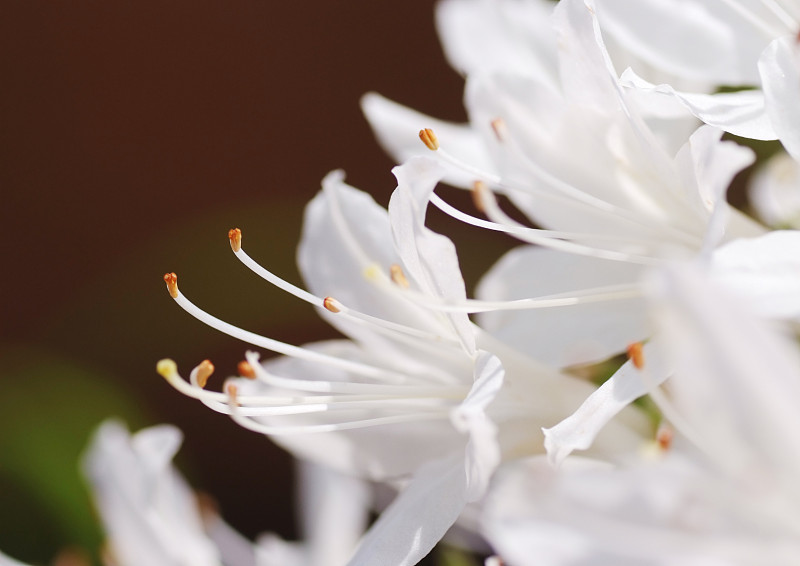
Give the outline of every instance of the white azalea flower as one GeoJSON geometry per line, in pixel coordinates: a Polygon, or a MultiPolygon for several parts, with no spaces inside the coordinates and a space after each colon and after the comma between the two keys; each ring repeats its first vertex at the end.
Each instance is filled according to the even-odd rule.
{"type": "MultiPolygon", "coordinates": [[[[201,387],[210,370],[206,363],[193,370],[189,383],[181,379],[170,362],[163,362],[159,370],[176,387],[254,431],[267,434],[299,456],[357,474],[384,481],[412,478],[395,502],[382,514],[349,564],[414,563],[426,554],[458,517],[466,503],[481,499],[492,472],[501,462],[543,450],[539,427],[565,417],[593,388],[590,384],[558,373],[499,344],[471,323],[466,313],[489,309],[524,307],[526,302],[510,305],[467,300],[452,242],[424,227],[426,206],[443,170],[430,158],[417,158],[394,170],[398,183],[387,213],[366,195],[343,183],[341,173],[330,174],[323,182],[323,190],[307,209],[298,262],[311,292],[292,286],[258,265],[242,251],[239,233],[231,231],[236,256],[267,280],[314,305],[351,340],[334,340],[298,348],[237,329],[197,309],[178,290],[173,275],[167,276],[169,291],[183,308],[217,329],[285,355],[261,364],[256,353],[246,355],[255,380],[230,380],[224,394],[206,391],[201,387]]],[[[630,445],[647,425],[643,417],[632,410],[596,447],[599,453],[630,445]]]]}
{"type": "MultiPolygon", "coordinates": [[[[480,200],[489,222],[454,209],[435,194],[431,201],[452,216],[479,227],[503,231],[523,241],[574,255],[570,257],[539,249],[513,252],[489,272],[478,297],[507,300],[571,291],[588,295],[578,306],[546,312],[513,312],[487,315],[481,323],[514,346],[556,366],[597,361],[648,335],[637,294],[641,267],[677,257],[690,258],[734,238],[759,234],[762,229],[728,206],[723,195],[734,175],[753,160],[751,151],[729,142],[720,142],[720,131],[701,127],[673,156],[646,122],[635,100],[619,87],[590,2],[565,0],[555,7],[552,22],[560,80],[553,84],[536,73],[517,73],[518,64],[493,68],[466,47],[467,42],[447,39],[458,34],[450,30],[444,37],[454,60],[468,72],[466,98],[470,126],[437,122],[375,95],[366,95],[363,107],[380,140],[398,159],[423,150],[414,133],[420,125],[430,125],[440,140],[435,155],[448,166],[448,182],[467,187],[478,179],[480,200]],[[492,192],[504,195],[545,230],[525,227],[509,218],[494,201],[492,192]],[[528,340],[521,327],[544,340],[528,340]],[[562,289],[564,278],[556,273],[571,274],[570,282],[562,289]],[[603,304],[600,299],[613,297],[615,302],[603,304]],[[571,328],[568,334],[550,329],[571,328]],[[614,266],[608,260],[628,264],[614,266]]],[[[466,19],[473,30],[474,19],[452,17],[446,29],[456,28],[466,19]]],[[[493,20],[486,20],[484,37],[494,38],[493,20]]],[[[474,4],[454,2],[444,15],[458,14],[457,6],[474,4]]],[[[518,41],[522,52],[528,46],[523,37],[518,41]]]]}
{"type": "MultiPolygon", "coordinates": [[[[502,557],[512,566],[535,564],[663,564],[788,565],[800,562],[800,495],[795,486],[800,467],[800,446],[794,433],[799,423],[795,404],[800,397],[800,363],[796,343],[772,325],[755,318],[737,302],[694,271],[673,269],[660,279],[653,306],[660,328],[660,344],[671,361],[673,374],[668,383],[671,398],[658,400],[675,436],[662,438],[660,448],[635,456],[617,469],[593,460],[570,458],[557,472],[542,459],[528,461],[498,477],[486,509],[485,532],[502,557]]],[[[645,354],[644,369],[650,361],[645,354]]]]}
{"type": "Polygon", "coordinates": [[[29,566],[28,564],[18,561],[0,552],[0,566],[29,566]]]}

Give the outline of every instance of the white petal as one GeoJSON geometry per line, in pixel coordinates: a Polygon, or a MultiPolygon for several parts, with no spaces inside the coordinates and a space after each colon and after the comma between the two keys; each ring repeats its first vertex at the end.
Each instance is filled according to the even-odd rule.
{"type": "Polygon", "coordinates": [[[468,0],[446,0],[437,4],[436,11],[437,28],[446,55],[451,65],[458,71],[464,74],[489,71],[498,71],[526,75],[536,75],[546,81],[554,82],[557,77],[555,47],[555,36],[550,25],[553,4],[547,0],[537,0],[526,2],[509,1],[491,2],[468,0]]]}
{"type": "Polygon", "coordinates": [[[788,152],[796,159],[800,159],[800,109],[797,102],[800,98],[800,53],[795,36],[787,36],[775,40],[765,49],[759,61],[758,69],[761,75],[768,113],[778,137],[788,152]]]}
{"type": "Polygon", "coordinates": [[[710,268],[712,277],[718,280],[720,284],[747,301],[747,306],[753,309],[759,315],[767,317],[800,319],[800,231],[775,231],[759,238],[735,240],[716,250],[713,256],[710,268]]]}
{"type": "Polygon", "coordinates": [[[466,450],[466,497],[469,502],[476,501],[485,493],[490,477],[499,464],[501,459],[500,450],[497,440],[497,427],[486,413],[486,408],[495,398],[503,383],[505,373],[501,362],[497,357],[484,351],[480,351],[475,362],[475,381],[469,394],[459,407],[453,411],[451,418],[457,429],[470,435],[466,450]]]}
{"type": "MultiPolygon", "coordinates": [[[[398,181],[398,188],[393,192],[389,205],[389,214],[395,246],[410,276],[428,295],[455,302],[466,300],[465,284],[459,266],[455,247],[450,239],[425,228],[425,218],[429,199],[437,183],[443,177],[443,170],[436,161],[429,158],[413,158],[403,165],[394,168],[393,173],[398,181]]],[[[475,332],[466,313],[448,313],[447,317],[468,354],[475,354],[475,332]]]]}
{"type": "Polygon", "coordinates": [[[358,550],[347,566],[373,566],[377,565],[412,566],[428,554],[455,521],[466,503],[467,488],[463,453],[456,453],[425,465],[419,469],[410,483],[382,514],[367,534],[358,550]]]}
{"type": "Polygon", "coordinates": [[[28,566],[27,564],[13,559],[6,555],[0,552],[0,566],[28,566]]]}
{"type": "MultiPolygon", "coordinates": [[[[648,333],[643,314],[645,305],[641,298],[579,304],[571,306],[530,310],[483,312],[478,319],[482,328],[534,358],[557,367],[602,360],[622,351],[629,344],[643,339],[648,333]]],[[[502,301],[542,296],[607,286],[638,282],[642,269],[636,264],[609,261],[563,253],[530,246],[522,246],[508,252],[484,276],[476,291],[477,297],[485,300],[502,301]]]]}
{"type": "MultiPolygon", "coordinates": [[[[376,93],[367,93],[362,98],[361,103],[363,111],[381,145],[398,163],[402,163],[415,156],[431,154],[419,139],[419,131],[424,128],[430,128],[434,130],[441,146],[451,154],[474,167],[493,174],[494,168],[480,136],[469,125],[455,124],[436,119],[403,106],[376,93]]],[[[460,187],[469,188],[475,180],[475,176],[448,165],[444,179],[449,184],[460,187]]]]}
{"type": "Polygon", "coordinates": [[[620,78],[620,84],[628,89],[629,95],[634,97],[644,112],[651,115],[667,118],[682,116],[684,111],[688,111],[707,124],[724,130],[736,135],[753,139],[768,140],[776,139],[778,134],[768,116],[765,107],[764,93],[758,90],[745,90],[737,92],[712,94],[678,92],[668,84],[654,85],[635,74],[631,69],[627,69],[620,78]]]}
{"type": "Polygon", "coordinates": [[[298,462],[299,470],[301,505],[301,515],[306,549],[306,559],[304,563],[308,566],[344,566],[352,555],[359,540],[366,529],[371,497],[369,486],[365,481],[309,462],[298,462]]]}
{"type": "Polygon", "coordinates": [[[605,425],[621,411],[636,399],[646,394],[665,380],[669,375],[669,371],[655,343],[651,342],[643,347],[644,366],[639,370],[630,359],[607,381],[602,385],[571,415],[556,425],[548,429],[543,429],[545,436],[545,446],[550,462],[558,466],[574,450],[584,450],[589,448],[605,425]]]}
{"type": "Polygon", "coordinates": [[[639,0],[635,2],[624,0],[595,0],[602,29],[611,35],[631,52],[658,69],[682,77],[698,80],[709,80],[724,84],[738,84],[743,82],[736,50],[739,37],[727,22],[723,22],[699,2],[692,0],[639,0]],[[680,30],[680,40],[676,40],[675,30],[680,30]]]}

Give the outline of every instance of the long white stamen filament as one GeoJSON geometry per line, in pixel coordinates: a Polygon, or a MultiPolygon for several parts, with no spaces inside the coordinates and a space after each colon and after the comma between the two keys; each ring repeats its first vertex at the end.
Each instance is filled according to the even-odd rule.
{"type": "Polygon", "coordinates": [[[488,218],[496,223],[516,228],[520,231],[514,233],[515,237],[525,242],[544,246],[580,255],[586,255],[603,259],[650,265],[657,265],[663,262],[658,258],[650,257],[592,247],[572,242],[545,237],[526,231],[524,226],[507,216],[500,208],[493,194],[488,191],[483,191],[482,198],[483,207],[488,218]]]}
{"type": "Polygon", "coordinates": [[[384,381],[399,383],[407,381],[408,377],[403,374],[324,354],[304,348],[288,344],[244,330],[221,320],[207,313],[192,303],[178,290],[173,300],[187,312],[202,322],[228,335],[246,342],[281,354],[331,366],[363,376],[384,381]]]}
{"type": "Polygon", "coordinates": [[[371,327],[377,331],[397,337],[397,334],[404,335],[428,341],[458,345],[454,339],[396,323],[366,314],[351,308],[332,298],[321,298],[282,279],[262,266],[250,257],[240,246],[234,253],[241,262],[260,277],[284,291],[319,308],[323,308],[329,311],[371,327]]]}
{"type": "MultiPolygon", "coordinates": [[[[549,231],[530,228],[520,225],[502,213],[503,222],[489,222],[469,215],[451,206],[434,193],[431,198],[431,202],[443,212],[460,221],[479,227],[508,233],[523,241],[563,252],[618,261],[648,264],[655,264],[662,263],[658,259],[591,247],[566,240],[559,239],[549,231]]],[[[491,206],[492,199],[483,197],[482,201],[486,209],[488,217],[490,212],[497,218],[499,209],[496,204],[491,206]]]]}
{"type": "MultiPolygon", "coordinates": [[[[440,146],[433,154],[454,166],[479,179],[484,181],[499,193],[509,195],[516,193],[526,196],[534,195],[569,206],[580,206],[583,211],[602,216],[612,215],[616,221],[624,220],[653,232],[653,225],[650,220],[642,218],[641,214],[622,208],[583,191],[546,171],[532,161],[519,148],[516,152],[534,176],[547,184],[546,190],[532,185],[523,188],[513,187],[506,184],[496,175],[481,171],[465,163],[440,146]]],[[[697,245],[696,238],[682,230],[668,225],[658,224],[658,232],[668,231],[674,237],[692,245],[697,245]]],[[[511,150],[517,145],[505,140],[511,150]]]]}
{"type": "Polygon", "coordinates": [[[304,425],[277,426],[264,424],[253,420],[243,415],[240,408],[233,401],[230,405],[230,415],[237,424],[252,431],[271,436],[299,434],[307,434],[331,432],[366,428],[383,425],[406,423],[411,422],[415,423],[432,420],[444,420],[449,418],[450,409],[432,412],[412,413],[336,423],[331,423],[304,425]]]}

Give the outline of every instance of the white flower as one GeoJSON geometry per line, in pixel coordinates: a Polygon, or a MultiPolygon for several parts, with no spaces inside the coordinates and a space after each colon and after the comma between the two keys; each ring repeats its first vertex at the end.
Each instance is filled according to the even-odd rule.
{"type": "MultiPolygon", "coordinates": [[[[449,2],[439,21],[451,60],[468,72],[465,100],[470,119],[470,126],[448,124],[428,118],[371,93],[363,99],[364,110],[384,146],[399,159],[424,150],[415,135],[421,125],[435,130],[441,146],[433,154],[449,167],[446,180],[458,186],[472,187],[476,179],[481,203],[489,222],[454,209],[435,194],[431,202],[456,218],[479,227],[506,232],[522,241],[551,249],[516,250],[488,274],[479,296],[487,299],[507,300],[561,293],[583,297],[578,306],[550,311],[493,313],[481,319],[481,323],[514,346],[556,366],[597,361],[648,335],[637,294],[641,267],[677,257],[691,258],[733,238],[760,234],[761,228],[725,203],[725,192],[734,175],[753,160],[751,151],[729,142],[720,142],[720,131],[704,127],[679,144],[669,128],[652,129],[635,100],[619,86],[590,1],[564,0],[553,11],[552,29],[558,45],[545,53],[561,73],[557,81],[545,73],[519,72],[524,62],[493,67],[479,57],[482,51],[471,47],[453,30],[467,22],[473,36],[498,38],[497,19],[485,18],[479,34],[475,18],[460,17],[460,12],[471,14],[472,2],[449,2]],[[525,227],[507,216],[494,201],[493,193],[503,194],[544,230],[525,227]],[[524,328],[543,340],[528,340],[524,328]],[[573,274],[565,286],[563,273],[573,274]],[[614,298],[613,303],[601,303],[602,298],[614,298]],[[552,331],[570,327],[570,333],[552,331]]],[[[516,46],[523,53],[540,44],[517,29],[516,46]]],[[[501,19],[508,29],[516,29],[514,20],[501,19]]],[[[511,50],[500,43],[500,52],[511,50]]]]}
{"type": "Polygon", "coordinates": [[[659,343],[674,370],[668,383],[669,397],[657,397],[675,439],[663,438],[660,450],[635,456],[617,468],[592,460],[569,458],[558,472],[541,459],[528,462],[498,478],[487,507],[484,532],[511,566],[534,564],[660,564],[791,565],[800,562],[800,495],[795,482],[800,470],[800,442],[795,432],[800,423],[796,409],[800,394],[800,360],[795,342],[773,324],[767,325],[691,269],[672,269],[660,278],[653,306],[661,331],[659,343]]]}
{"type": "MultiPolygon", "coordinates": [[[[395,502],[383,513],[361,545],[351,564],[397,563],[412,564],[425,555],[455,521],[466,503],[480,499],[495,468],[503,461],[542,451],[541,425],[559,421],[594,389],[590,384],[561,374],[496,342],[471,322],[466,313],[509,306],[467,300],[452,242],[424,227],[425,212],[431,193],[444,171],[430,158],[417,158],[394,170],[399,183],[386,212],[366,195],[343,183],[341,173],[330,174],[323,182],[323,191],[308,205],[298,261],[311,293],[289,284],[256,264],[243,252],[237,231],[232,232],[235,255],[269,281],[320,308],[320,312],[349,338],[296,347],[237,329],[199,310],[178,291],[173,276],[167,277],[170,292],[182,307],[213,327],[285,356],[260,363],[256,353],[246,355],[255,380],[239,379],[229,381],[223,394],[206,391],[201,387],[210,370],[204,363],[193,371],[189,383],[182,380],[170,362],[161,363],[160,371],[174,386],[252,430],[269,435],[298,456],[380,481],[412,478],[395,502]]],[[[595,448],[600,454],[637,442],[646,424],[642,416],[631,410],[595,448]]]]}
{"type": "Polygon", "coordinates": [[[15,560],[8,556],[0,552],[0,566],[29,566],[28,564],[15,560]]]}

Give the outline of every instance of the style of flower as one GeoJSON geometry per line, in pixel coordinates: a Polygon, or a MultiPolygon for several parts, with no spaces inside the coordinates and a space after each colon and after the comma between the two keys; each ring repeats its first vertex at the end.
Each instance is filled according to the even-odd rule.
{"type": "MultiPolygon", "coordinates": [[[[784,330],[753,316],[739,300],[731,298],[694,268],[675,266],[655,279],[651,308],[658,323],[661,355],[671,361],[668,395],[655,396],[666,421],[658,442],[648,453],[630,454],[617,468],[591,459],[571,457],[556,471],[542,458],[522,463],[497,477],[484,514],[484,532],[502,557],[511,566],[534,564],[640,564],[644,561],[661,564],[791,565],[800,562],[800,494],[795,486],[800,467],[796,405],[800,395],[800,360],[796,344],[784,330]]],[[[659,372],[659,367],[650,368],[646,354],[642,362],[643,371],[659,372]]]]}
{"type": "MultiPolygon", "coordinates": [[[[427,554],[459,516],[466,503],[482,498],[492,472],[501,462],[542,451],[540,427],[563,418],[594,389],[590,384],[561,374],[497,342],[470,321],[467,313],[490,309],[523,307],[529,303],[489,303],[467,299],[453,243],[424,226],[427,203],[444,170],[433,160],[423,156],[394,169],[398,184],[386,212],[365,194],[345,184],[339,171],[325,178],[322,192],[308,205],[298,262],[310,292],[289,284],[254,262],[242,249],[240,232],[233,230],[230,235],[235,255],[263,278],[317,307],[326,319],[349,338],[296,347],[240,330],[197,309],[177,288],[176,278],[170,273],[166,279],[171,296],[188,312],[221,331],[284,355],[261,364],[257,354],[249,352],[240,372],[255,379],[231,378],[219,394],[202,388],[212,369],[207,361],[194,369],[187,383],[169,360],[160,363],[159,371],[174,387],[232,418],[244,427],[268,435],[300,457],[373,479],[391,481],[411,478],[397,499],[383,512],[349,564],[413,564],[427,554]]],[[[629,411],[594,448],[599,453],[638,443],[648,423],[635,411],[629,411]]]]}

